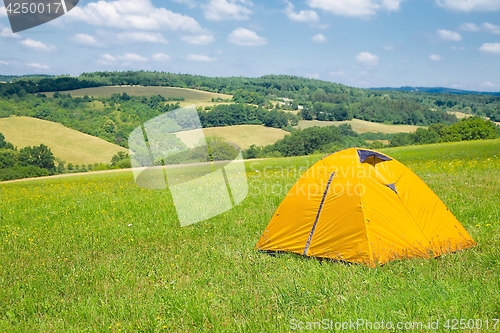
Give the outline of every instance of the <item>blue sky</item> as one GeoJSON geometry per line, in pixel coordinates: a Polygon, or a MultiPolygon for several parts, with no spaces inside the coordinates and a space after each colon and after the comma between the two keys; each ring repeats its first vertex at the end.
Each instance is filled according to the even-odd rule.
{"type": "Polygon", "coordinates": [[[486,91],[500,91],[500,0],[303,0],[299,1],[273,0],[269,1],[251,0],[86,0],[81,2],[66,15],[46,24],[15,34],[11,31],[5,8],[0,5],[0,74],[21,74],[36,73],[77,75],[83,72],[106,70],[152,70],[215,76],[240,76],[255,77],[268,74],[287,74],[321,79],[358,87],[403,86],[437,86],[486,91]]]}

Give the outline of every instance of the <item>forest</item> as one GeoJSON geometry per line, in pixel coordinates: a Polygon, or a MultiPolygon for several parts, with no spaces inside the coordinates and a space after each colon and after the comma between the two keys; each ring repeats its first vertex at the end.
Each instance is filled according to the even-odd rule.
{"type": "MultiPolygon", "coordinates": [[[[249,124],[257,124],[286,130],[291,133],[272,145],[261,147],[252,146],[244,152],[245,158],[306,155],[316,152],[327,152],[354,146],[380,148],[384,146],[379,140],[389,140],[389,146],[394,146],[492,138],[500,136],[500,128],[491,121],[500,121],[500,97],[493,94],[468,93],[434,93],[405,90],[373,90],[350,87],[336,83],[284,75],[269,75],[257,78],[231,77],[207,77],[194,75],[159,72],[130,71],[126,72],[104,72],[84,73],[77,77],[65,76],[0,76],[0,117],[19,116],[28,116],[60,123],[70,128],[95,136],[124,147],[128,146],[128,136],[136,128],[147,121],[167,112],[180,108],[179,102],[182,98],[166,98],[162,96],[131,96],[126,93],[115,94],[110,97],[73,97],[69,91],[83,88],[122,85],[160,86],[187,88],[233,95],[231,102],[197,109],[203,127],[213,127],[249,124]],[[310,128],[302,130],[295,129],[300,120],[338,121],[355,119],[381,123],[427,126],[412,133],[387,134],[377,133],[356,134],[349,125],[310,128]],[[459,112],[473,117],[459,121],[452,112],[459,112]],[[47,97],[47,92],[54,92],[52,97],[47,97]]],[[[10,169],[15,168],[22,174],[51,174],[57,171],[55,166],[41,166],[24,158],[28,151],[18,150],[5,143],[1,151],[0,168],[7,169],[7,159],[10,169]]],[[[28,147],[32,153],[48,154],[50,148],[41,147],[28,147]]],[[[120,156],[113,166],[129,166],[128,157],[120,156]]],[[[219,144],[216,148],[223,152],[230,149],[219,144]]]]}

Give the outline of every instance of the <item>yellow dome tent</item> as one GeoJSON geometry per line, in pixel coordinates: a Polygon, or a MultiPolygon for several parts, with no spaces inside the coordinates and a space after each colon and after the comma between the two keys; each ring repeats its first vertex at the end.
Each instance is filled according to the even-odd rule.
{"type": "Polygon", "coordinates": [[[312,166],[297,182],[291,189],[276,211],[257,244],[256,249],[267,251],[286,251],[311,256],[364,264],[373,267],[386,263],[390,260],[417,257],[430,258],[475,246],[475,242],[440,199],[423,181],[404,165],[388,156],[372,150],[352,148],[329,155],[312,166]]]}

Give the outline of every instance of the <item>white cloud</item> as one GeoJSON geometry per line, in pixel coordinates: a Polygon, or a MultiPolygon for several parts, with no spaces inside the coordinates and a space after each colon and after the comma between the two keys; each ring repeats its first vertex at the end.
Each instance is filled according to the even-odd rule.
{"type": "Polygon", "coordinates": [[[116,60],[116,58],[115,57],[108,54],[103,54],[97,62],[98,63],[100,64],[107,65],[114,63],[116,60]]]}
{"type": "Polygon", "coordinates": [[[488,23],[483,23],[482,26],[485,30],[491,33],[498,34],[500,34],[500,26],[488,23]]]}
{"type": "Polygon", "coordinates": [[[5,38],[12,38],[17,39],[21,37],[17,34],[13,33],[11,29],[7,28],[3,28],[0,32],[0,37],[5,38]]]}
{"type": "Polygon", "coordinates": [[[440,38],[441,39],[447,41],[458,41],[462,40],[462,38],[460,34],[456,32],[442,29],[443,30],[438,30],[438,34],[440,38]]]}
{"type": "Polygon", "coordinates": [[[394,50],[394,46],[393,45],[385,44],[387,45],[383,45],[382,48],[387,51],[391,51],[394,50]]]}
{"type": "Polygon", "coordinates": [[[465,47],[461,46],[460,47],[454,46],[453,46],[450,48],[454,51],[464,51],[465,49],[465,47]]]}
{"type": "Polygon", "coordinates": [[[437,5],[445,8],[450,10],[466,12],[477,11],[495,11],[500,10],[500,1],[496,0],[436,0],[437,5]]]}
{"type": "Polygon", "coordinates": [[[360,52],[356,57],[356,61],[364,65],[371,66],[373,66],[378,65],[379,57],[368,52],[360,52]]]}
{"type": "Polygon", "coordinates": [[[236,28],[228,37],[228,41],[234,44],[245,46],[256,46],[263,45],[267,44],[267,40],[263,37],[258,36],[256,32],[247,29],[241,28],[236,28]]]}
{"type": "Polygon", "coordinates": [[[315,11],[309,10],[302,10],[298,13],[294,12],[294,5],[288,1],[286,1],[287,5],[286,9],[284,11],[287,16],[290,20],[298,22],[311,23],[315,23],[319,21],[319,17],[315,11]]]}
{"type": "Polygon", "coordinates": [[[253,4],[248,0],[212,0],[207,4],[202,6],[206,19],[211,20],[217,21],[228,20],[247,20],[252,12],[247,6],[251,6],[253,4]]]}
{"type": "Polygon", "coordinates": [[[35,63],[26,63],[25,65],[28,67],[32,68],[38,71],[44,70],[48,70],[51,68],[48,66],[43,64],[35,63]]]}
{"type": "Polygon", "coordinates": [[[7,14],[5,6],[0,6],[0,17],[7,17],[7,14]]]}
{"type": "Polygon", "coordinates": [[[400,5],[402,1],[403,0],[383,0],[381,4],[384,9],[391,11],[397,11],[400,9],[400,5]]]}
{"type": "Polygon", "coordinates": [[[186,35],[181,37],[182,40],[186,43],[197,45],[205,45],[211,43],[215,40],[213,36],[210,34],[200,34],[198,35],[186,35]]]}
{"type": "Polygon", "coordinates": [[[323,34],[317,34],[312,37],[312,39],[313,41],[319,43],[324,43],[328,40],[326,38],[323,34]]]}
{"type": "Polygon", "coordinates": [[[485,87],[491,88],[496,87],[496,85],[489,81],[487,81],[483,83],[482,86],[485,87]]]}
{"type": "Polygon", "coordinates": [[[150,43],[167,44],[168,42],[163,36],[161,33],[141,32],[124,32],[117,34],[117,39],[121,41],[130,42],[145,42],[150,43]]]}
{"type": "Polygon", "coordinates": [[[308,5],[313,8],[320,9],[330,12],[336,15],[355,17],[366,17],[375,15],[379,10],[395,11],[399,10],[402,0],[334,0],[336,1],[328,0],[307,0],[308,5]]]}
{"type": "Polygon", "coordinates": [[[9,62],[7,62],[0,60],[0,65],[9,65],[9,62]]]}
{"type": "Polygon", "coordinates": [[[488,53],[496,53],[500,54],[500,43],[485,43],[480,47],[480,51],[488,53]]]}
{"type": "Polygon", "coordinates": [[[480,29],[476,24],[472,23],[465,23],[460,26],[460,29],[464,31],[475,32],[479,31],[480,29]]]}
{"type": "Polygon", "coordinates": [[[18,43],[20,43],[24,46],[37,51],[50,52],[56,50],[56,47],[52,45],[48,45],[41,42],[28,38],[18,43]]]}
{"type": "Polygon", "coordinates": [[[143,62],[148,61],[148,59],[139,55],[131,53],[126,53],[126,54],[122,56],[118,56],[118,59],[128,62],[143,62]]]}
{"type": "Polygon", "coordinates": [[[346,75],[346,73],[342,71],[333,71],[329,73],[330,75],[335,76],[339,76],[341,77],[346,75]]]}
{"type": "Polygon", "coordinates": [[[186,5],[190,8],[195,8],[197,5],[196,1],[192,0],[172,0],[172,1],[177,3],[186,5]]]}
{"type": "Polygon", "coordinates": [[[154,59],[156,61],[167,61],[171,59],[170,56],[167,55],[162,53],[159,53],[152,55],[152,59],[154,59]]]}
{"type": "Polygon", "coordinates": [[[437,54],[431,54],[429,57],[430,60],[435,61],[437,62],[442,60],[441,56],[437,54]]]}
{"type": "Polygon", "coordinates": [[[97,40],[92,36],[85,34],[81,33],[83,34],[77,34],[72,37],[71,40],[77,44],[85,46],[99,46],[99,44],[97,40]]]}
{"type": "Polygon", "coordinates": [[[217,59],[205,55],[197,54],[190,54],[185,58],[188,60],[192,61],[205,62],[209,62],[214,61],[217,59]]]}
{"type": "Polygon", "coordinates": [[[82,21],[95,26],[102,26],[125,29],[150,30],[150,31],[167,29],[167,30],[197,33],[203,30],[197,21],[191,17],[173,12],[163,8],[154,7],[150,0],[122,0],[108,1],[100,0],[96,2],[91,2],[84,6],[78,6],[66,14],[65,18],[69,20],[82,21]]]}

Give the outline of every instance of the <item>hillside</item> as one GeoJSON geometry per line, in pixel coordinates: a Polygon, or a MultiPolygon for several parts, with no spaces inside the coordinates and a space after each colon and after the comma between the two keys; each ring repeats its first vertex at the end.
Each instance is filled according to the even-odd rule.
{"type": "Polygon", "coordinates": [[[414,132],[420,126],[408,125],[392,125],[365,121],[357,119],[354,119],[349,121],[315,121],[317,120],[309,121],[303,120],[299,121],[297,128],[302,129],[308,128],[314,126],[318,126],[322,127],[325,126],[347,124],[351,125],[352,129],[356,132],[360,134],[370,132],[377,132],[389,134],[402,132],[407,133],[414,132]]]}
{"type": "MultiPolygon", "coordinates": [[[[103,86],[105,87],[87,88],[74,90],[62,91],[59,93],[70,94],[74,97],[83,97],[86,95],[90,97],[110,97],[114,94],[120,94],[125,93],[131,96],[145,96],[149,97],[159,95],[167,99],[172,98],[181,98],[185,100],[180,102],[181,106],[191,105],[194,104],[197,106],[209,106],[221,103],[212,102],[212,99],[228,100],[232,100],[232,95],[208,92],[204,91],[184,88],[169,87],[149,86],[103,86]]],[[[54,92],[44,93],[49,97],[53,96],[54,92]]]]}
{"type": "MultiPolygon", "coordinates": [[[[247,149],[250,145],[263,146],[272,144],[281,139],[289,132],[279,129],[267,127],[260,125],[234,125],[236,126],[218,127],[204,128],[205,137],[221,137],[227,142],[237,144],[242,149],[247,149]]],[[[182,133],[181,138],[189,143],[189,136],[190,130],[182,133]]]]}
{"type": "Polygon", "coordinates": [[[119,151],[123,151],[127,152],[128,150],[95,137],[67,128],[61,124],[39,119],[27,117],[11,117],[7,118],[0,118],[0,132],[4,134],[6,140],[12,143],[19,148],[44,144],[51,149],[55,157],[62,159],[67,163],[79,164],[110,163],[112,156],[119,151]]]}

